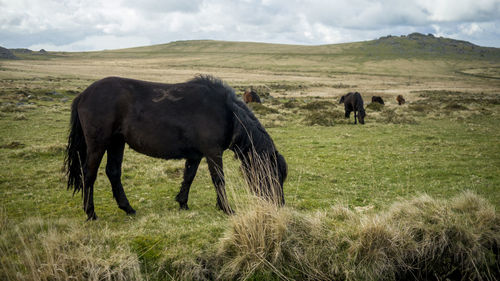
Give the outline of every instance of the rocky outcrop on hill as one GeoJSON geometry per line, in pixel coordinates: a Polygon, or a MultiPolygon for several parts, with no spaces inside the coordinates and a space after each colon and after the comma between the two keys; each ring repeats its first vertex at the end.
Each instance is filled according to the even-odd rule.
{"type": "Polygon", "coordinates": [[[408,35],[396,36],[388,36],[382,37],[376,40],[370,41],[364,47],[369,52],[377,55],[381,54],[385,55],[417,57],[438,57],[442,56],[446,57],[490,59],[500,59],[500,49],[496,48],[482,47],[466,41],[451,39],[452,38],[437,37],[431,34],[412,33],[408,35]]]}
{"type": "Polygon", "coordinates": [[[10,50],[6,48],[0,47],[0,59],[18,59],[10,50]]]}

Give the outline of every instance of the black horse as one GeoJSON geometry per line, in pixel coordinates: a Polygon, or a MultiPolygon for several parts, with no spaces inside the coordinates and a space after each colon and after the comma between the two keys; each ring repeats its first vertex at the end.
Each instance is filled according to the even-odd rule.
{"type": "Polygon", "coordinates": [[[344,103],[345,111],[345,118],[349,118],[352,111],[354,111],[354,118],[355,122],[353,123],[357,124],[357,118],[361,124],[364,124],[364,118],[366,115],[365,111],[363,107],[363,100],[359,92],[349,92],[349,93],[341,97],[339,103],[344,103]]]}
{"type": "Polygon", "coordinates": [[[378,96],[372,96],[372,103],[376,102],[380,104],[384,105],[384,101],[383,101],[382,97],[378,96]]]}
{"type": "MultiPolygon", "coordinates": [[[[183,181],[179,192],[176,197],[181,209],[189,209],[187,205],[189,190],[202,158],[206,157],[210,174],[217,193],[217,206],[226,213],[233,213],[227,202],[222,159],[223,151],[229,148],[234,151],[237,158],[241,160],[243,171],[249,173],[256,171],[253,159],[258,158],[268,166],[272,180],[268,182],[274,185],[258,183],[261,189],[278,187],[276,203],[284,204],[283,185],[287,175],[287,165],[282,155],[278,153],[273,141],[256,117],[235,94],[233,89],[221,81],[210,76],[198,76],[186,83],[172,84],[164,84],[114,77],[105,78],[94,83],[73,100],[71,116],[71,128],[66,151],[65,166],[68,179],[67,188],[73,187],[74,193],[82,189],[84,210],[90,220],[97,219],[93,202],[93,187],[102,157],[107,151],[106,173],[111,183],[113,194],[119,207],[129,214],[135,213],[126,196],[121,181],[121,168],[125,143],[138,152],[154,157],[166,159],[186,159],[183,181]]],[[[273,192],[260,189],[259,194],[268,195],[273,192]]],[[[246,180],[253,178],[245,175],[246,180]]]]}

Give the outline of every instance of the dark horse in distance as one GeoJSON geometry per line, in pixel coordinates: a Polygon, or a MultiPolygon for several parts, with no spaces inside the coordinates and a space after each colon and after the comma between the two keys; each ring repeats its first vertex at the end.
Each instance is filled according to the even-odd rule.
{"type": "Polygon", "coordinates": [[[384,105],[384,101],[383,101],[382,97],[378,96],[372,96],[372,103],[376,102],[380,104],[384,105]]]}
{"type": "Polygon", "coordinates": [[[363,100],[359,92],[349,92],[349,93],[341,97],[339,103],[344,103],[345,111],[345,118],[349,118],[352,111],[354,111],[354,123],[357,124],[357,118],[361,124],[364,124],[364,118],[366,115],[363,105],[363,100]]]}
{"type": "MultiPolygon", "coordinates": [[[[221,81],[211,76],[198,76],[188,82],[175,84],[164,84],[114,77],[105,78],[94,83],[73,100],[71,116],[71,128],[66,151],[65,166],[68,179],[67,188],[73,187],[74,193],[82,189],[84,210],[89,220],[97,219],[93,201],[93,187],[103,155],[107,152],[106,174],[110,181],[113,194],[119,208],[130,214],[135,213],[126,196],[121,181],[121,169],[125,143],[138,152],[154,157],[166,159],[186,159],[183,181],[179,192],[176,197],[181,209],[188,209],[187,201],[190,188],[202,158],[206,157],[209,170],[217,195],[217,206],[226,213],[233,213],[227,201],[222,160],[223,151],[230,148],[242,163],[243,171],[251,172],[255,168],[251,160],[257,156],[269,166],[272,173],[270,182],[274,183],[278,190],[276,203],[284,205],[283,184],[287,175],[287,165],[282,155],[278,153],[273,141],[256,117],[235,94],[233,89],[221,81]]],[[[270,191],[260,190],[259,195],[268,195],[270,191]]],[[[260,189],[271,188],[260,183],[260,189]]]]}

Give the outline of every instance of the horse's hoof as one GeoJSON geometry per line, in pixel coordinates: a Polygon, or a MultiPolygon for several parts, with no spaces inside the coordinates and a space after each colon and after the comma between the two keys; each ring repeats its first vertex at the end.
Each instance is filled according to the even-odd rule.
{"type": "Polygon", "coordinates": [[[123,210],[128,214],[126,215],[135,215],[136,213],[136,211],[129,205],[125,207],[118,207],[123,210]]]}
{"type": "Polygon", "coordinates": [[[94,221],[98,219],[97,215],[94,213],[90,214],[92,215],[88,215],[88,217],[86,221],[94,221]]]}
{"type": "Polygon", "coordinates": [[[189,208],[187,204],[180,204],[179,210],[189,210],[189,208]]]}
{"type": "Polygon", "coordinates": [[[234,215],[235,213],[232,209],[232,208],[228,206],[229,207],[221,207],[218,203],[217,206],[220,210],[229,215],[234,215]]]}

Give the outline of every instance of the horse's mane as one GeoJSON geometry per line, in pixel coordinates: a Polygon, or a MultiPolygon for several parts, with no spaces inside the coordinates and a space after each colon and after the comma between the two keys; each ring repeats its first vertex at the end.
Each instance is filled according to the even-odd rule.
{"type": "Polygon", "coordinates": [[[233,131],[229,148],[237,153],[242,153],[246,154],[251,151],[254,151],[260,154],[263,153],[274,153],[276,150],[274,143],[271,138],[262,125],[252,112],[241,99],[236,96],[234,89],[221,80],[210,75],[198,75],[187,82],[190,83],[202,84],[212,89],[217,93],[226,95],[226,104],[231,112],[233,113],[233,131]]]}
{"type": "Polygon", "coordinates": [[[246,154],[251,151],[254,151],[260,154],[263,153],[274,153],[276,149],[273,141],[259,121],[248,107],[240,100],[235,96],[231,101],[231,105],[234,116],[233,130],[233,134],[230,146],[229,148],[237,153],[240,152],[246,154]]]}
{"type": "Polygon", "coordinates": [[[235,95],[234,89],[233,89],[228,85],[220,79],[215,77],[211,75],[198,74],[192,79],[187,82],[188,83],[192,83],[204,85],[215,90],[220,93],[223,94],[235,95]]]}

